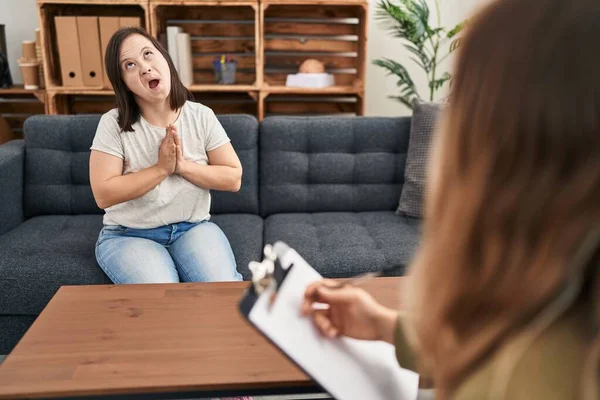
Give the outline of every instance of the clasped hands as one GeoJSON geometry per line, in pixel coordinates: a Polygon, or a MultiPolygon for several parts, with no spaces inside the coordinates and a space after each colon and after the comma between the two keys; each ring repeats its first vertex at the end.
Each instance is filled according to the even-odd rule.
{"type": "Polygon", "coordinates": [[[166,129],[167,133],[160,146],[159,153],[158,167],[168,175],[177,174],[181,174],[188,162],[183,156],[183,150],[181,140],[176,128],[174,125],[169,125],[166,129]]]}

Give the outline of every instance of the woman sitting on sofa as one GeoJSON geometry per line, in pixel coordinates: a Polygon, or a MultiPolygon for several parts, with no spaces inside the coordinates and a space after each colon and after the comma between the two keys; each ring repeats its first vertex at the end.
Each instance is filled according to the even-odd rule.
{"type": "Polygon", "coordinates": [[[596,0],[502,0],[494,2],[472,21],[461,49],[449,106],[438,134],[431,159],[422,243],[404,287],[408,288],[401,315],[380,305],[362,289],[350,287],[331,288],[332,282],[320,281],[307,288],[304,309],[324,335],[332,338],[343,335],[366,340],[384,340],[395,344],[400,364],[433,378],[437,399],[525,400],[600,399],[600,74],[600,52],[594,50],[600,31],[600,2],[596,0]],[[330,304],[328,310],[312,310],[314,301],[330,304]]]}
{"type": "Polygon", "coordinates": [[[117,107],[102,116],[91,148],[90,169],[91,186],[98,206],[105,210],[104,225],[96,245],[96,257],[99,264],[114,283],[154,283],[241,280],[229,242],[218,226],[209,221],[211,198],[209,190],[238,191],[241,185],[242,167],[226,133],[211,109],[192,101],[192,95],[181,82],[168,54],[158,41],[139,28],[124,28],[115,33],[108,44],[105,61],[107,73],[116,94],[117,107]]]}

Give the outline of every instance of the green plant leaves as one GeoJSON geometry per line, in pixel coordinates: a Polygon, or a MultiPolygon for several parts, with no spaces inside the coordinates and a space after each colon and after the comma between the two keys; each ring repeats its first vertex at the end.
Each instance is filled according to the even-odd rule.
{"type": "Polygon", "coordinates": [[[403,38],[422,48],[422,43],[426,40],[431,31],[428,23],[429,15],[429,8],[424,0],[397,0],[396,4],[390,0],[382,0],[377,7],[376,18],[380,20],[385,27],[396,37],[403,38]]]}
{"type": "Polygon", "coordinates": [[[421,49],[417,48],[412,45],[407,44],[403,46],[409,51],[415,55],[417,59],[411,58],[419,65],[428,73],[431,69],[432,60],[430,58],[424,51],[421,47],[421,49]]]}
{"type": "Polygon", "coordinates": [[[415,98],[420,98],[416,89],[416,87],[410,75],[404,66],[390,59],[384,59],[382,60],[376,60],[372,63],[387,70],[389,75],[395,75],[399,78],[396,84],[400,90],[400,96],[389,96],[393,98],[401,102],[412,109],[412,103],[415,98]]]}
{"type": "Polygon", "coordinates": [[[464,21],[458,24],[452,29],[447,33],[447,38],[451,39],[461,32],[466,25],[467,21],[464,21]]]}
{"type": "Polygon", "coordinates": [[[458,38],[451,42],[449,49],[449,53],[451,53],[453,52],[460,46],[461,42],[461,38],[458,38]]]}
{"type": "Polygon", "coordinates": [[[429,87],[435,91],[436,91],[442,88],[446,82],[451,81],[452,77],[447,71],[441,78],[433,80],[429,82],[429,87]]]}

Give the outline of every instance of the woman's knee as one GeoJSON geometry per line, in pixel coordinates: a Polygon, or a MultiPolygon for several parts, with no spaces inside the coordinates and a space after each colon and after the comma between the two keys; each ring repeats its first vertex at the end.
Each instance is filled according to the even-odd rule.
{"type": "Polygon", "coordinates": [[[144,283],[172,283],[179,282],[179,276],[173,261],[166,249],[160,245],[145,239],[131,238],[117,238],[101,242],[96,249],[96,257],[100,266],[111,280],[115,283],[123,284],[144,283]]]}
{"type": "Polygon", "coordinates": [[[174,243],[169,250],[179,270],[182,280],[191,281],[234,281],[243,279],[237,271],[235,258],[228,240],[219,227],[212,223],[205,222],[190,230],[174,243]]]}

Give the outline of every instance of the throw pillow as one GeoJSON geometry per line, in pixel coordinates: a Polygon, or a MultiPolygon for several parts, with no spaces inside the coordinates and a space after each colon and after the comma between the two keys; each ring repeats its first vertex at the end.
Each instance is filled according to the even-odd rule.
{"type": "Polygon", "coordinates": [[[398,208],[395,214],[420,218],[423,216],[423,201],[428,160],[429,151],[431,146],[431,141],[439,115],[443,109],[443,105],[438,103],[428,103],[415,100],[413,104],[413,113],[407,158],[405,167],[404,184],[401,194],[398,208]]]}

